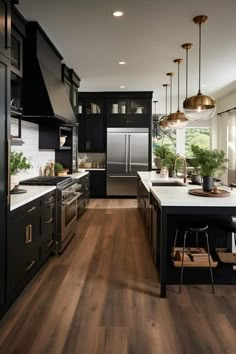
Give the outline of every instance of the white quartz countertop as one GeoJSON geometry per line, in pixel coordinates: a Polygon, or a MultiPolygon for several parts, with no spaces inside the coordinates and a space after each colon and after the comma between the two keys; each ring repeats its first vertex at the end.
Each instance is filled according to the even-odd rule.
{"type": "Polygon", "coordinates": [[[220,189],[223,189],[229,192],[229,196],[223,197],[203,197],[199,196],[191,195],[187,192],[191,189],[198,189],[202,187],[198,185],[187,184],[184,186],[152,186],[152,182],[166,182],[181,181],[184,179],[178,178],[164,178],[162,177],[154,171],[148,171],[146,172],[138,172],[138,174],[148,191],[150,191],[159,203],[163,206],[198,207],[236,207],[236,191],[230,189],[226,187],[220,187],[220,189]]]}
{"type": "Polygon", "coordinates": [[[26,190],[26,193],[18,194],[11,194],[10,203],[10,211],[12,211],[42,196],[50,192],[51,191],[56,189],[56,187],[54,186],[38,186],[21,185],[20,188],[26,190]]]}
{"type": "MultiPolygon", "coordinates": [[[[165,183],[177,181],[183,183],[183,178],[165,177],[160,177],[160,174],[157,174],[156,171],[143,171],[141,172],[137,172],[138,175],[141,179],[146,189],[149,191],[152,186],[152,183],[155,182],[165,182],[165,183]]],[[[173,188],[172,186],[171,188],[173,188]]]]}
{"type": "Polygon", "coordinates": [[[229,196],[223,197],[203,197],[199,196],[191,195],[187,192],[191,189],[198,189],[202,186],[190,185],[186,186],[176,187],[173,186],[169,187],[158,187],[160,186],[154,187],[150,187],[151,192],[157,200],[163,206],[172,206],[195,207],[236,207],[236,192],[229,189],[221,188],[230,192],[229,196]]]}
{"type": "Polygon", "coordinates": [[[87,176],[89,172],[85,171],[84,172],[80,172],[69,174],[68,176],[72,177],[72,179],[78,179],[84,177],[86,174],[87,176]]]}

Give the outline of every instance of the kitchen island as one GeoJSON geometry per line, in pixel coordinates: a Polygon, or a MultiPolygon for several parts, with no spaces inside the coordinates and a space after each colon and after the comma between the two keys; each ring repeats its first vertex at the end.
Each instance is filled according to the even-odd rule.
{"type": "MultiPolygon", "coordinates": [[[[222,198],[193,196],[188,193],[190,189],[199,188],[199,186],[190,185],[174,186],[153,186],[154,182],[162,181],[171,182],[177,179],[164,179],[154,173],[156,172],[140,172],[138,175],[142,182],[149,189],[151,204],[156,204],[157,211],[156,215],[157,219],[156,235],[157,243],[157,263],[160,275],[160,287],[161,297],[166,297],[166,288],[167,284],[179,283],[178,272],[175,272],[175,282],[172,281],[171,274],[175,271],[170,270],[171,259],[170,255],[171,251],[171,247],[176,226],[179,220],[198,219],[205,219],[211,222],[229,216],[236,215],[236,192],[231,190],[229,196],[222,198]]],[[[227,277],[221,274],[219,282],[224,278],[227,284],[227,277]]],[[[191,270],[194,277],[198,272],[196,274],[195,270],[191,270]]],[[[226,235],[222,230],[222,236],[226,235]]],[[[235,281],[236,276],[233,273],[235,281]]],[[[232,284],[232,275],[230,281],[232,284]]]]}

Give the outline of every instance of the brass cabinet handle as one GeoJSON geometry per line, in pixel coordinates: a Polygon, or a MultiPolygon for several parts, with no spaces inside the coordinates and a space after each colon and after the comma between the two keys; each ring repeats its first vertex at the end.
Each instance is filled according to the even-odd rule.
{"type": "Polygon", "coordinates": [[[30,232],[29,230],[30,239],[30,244],[32,241],[32,226],[30,223],[29,228],[30,232]]]}
{"type": "Polygon", "coordinates": [[[25,270],[26,272],[30,270],[34,265],[36,262],[36,260],[32,260],[32,261],[26,269],[25,267],[25,270]]]}
{"type": "Polygon", "coordinates": [[[47,244],[47,248],[48,248],[53,244],[54,240],[52,240],[47,244]]]}
{"type": "Polygon", "coordinates": [[[32,225],[30,224],[26,226],[26,244],[28,244],[32,242],[32,225]]]}
{"type": "Polygon", "coordinates": [[[36,209],[36,207],[33,207],[26,212],[29,213],[36,209]]]}
{"type": "Polygon", "coordinates": [[[43,222],[46,224],[50,224],[53,220],[53,218],[48,219],[50,220],[43,222]]]}
{"type": "Polygon", "coordinates": [[[29,225],[27,225],[26,228],[26,233],[25,237],[26,239],[25,240],[26,244],[29,244],[30,242],[29,229],[29,225]]]}
{"type": "Polygon", "coordinates": [[[49,202],[54,199],[54,196],[53,196],[49,198],[46,202],[49,202]]]}

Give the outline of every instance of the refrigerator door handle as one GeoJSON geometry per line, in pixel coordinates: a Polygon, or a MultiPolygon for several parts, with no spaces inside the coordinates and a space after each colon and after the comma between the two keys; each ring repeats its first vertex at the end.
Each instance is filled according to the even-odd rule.
{"type": "Polygon", "coordinates": [[[129,135],[128,138],[129,136],[128,142],[129,148],[128,146],[129,152],[129,173],[131,173],[131,157],[132,159],[131,152],[131,136],[129,133],[129,135]]]}
{"type": "Polygon", "coordinates": [[[125,173],[128,173],[128,155],[127,157],[128,153],[127,138],[127,134],[125,134],[125,173]]]}

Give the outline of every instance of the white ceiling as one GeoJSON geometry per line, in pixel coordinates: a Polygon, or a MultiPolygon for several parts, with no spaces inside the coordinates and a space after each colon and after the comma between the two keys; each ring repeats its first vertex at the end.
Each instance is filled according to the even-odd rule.
{"type": "MultiPolygon", "coordinates": [[[[192,18],[197,15],[209,15],[208,23],[202,26],[202,84],[207,86],[202,88],[202,92],[218,98],[236,88],[236,0],[135,0],[42,0],[38,1],[26,0],[20,0],[19,9],[26,19],[38,21],[64,57],[66,64],[74,69],[82,79],[81,86],[81,91],[120,91],[120,85],[125,85],[125,90],[154,91],[153,99],[158,99],[157,112],[165,112],[165,92],[162,84],[170,82],[165,73],[172,71],[177,71],[177,64],[172,63],[174,58],[185,58],[185,52],[180,46],[186,42],[192,42],[194,46],[189,53],[189,96],[196,94],[198,87],[198,26],[192,22],[192,18]],[[124,11],[124,16],[120,18],[113,18],[112,12],[118,9],[124,11]],[[127,65],[117,65],[120,60],[126,61],[127,65]]],[[[185,61],[181,67],[180,83],[181,87],[181,96],[185,97],[185,61]]],[[[173,81],[173,110],[176,110],[177,76],[173,81]]]]}

